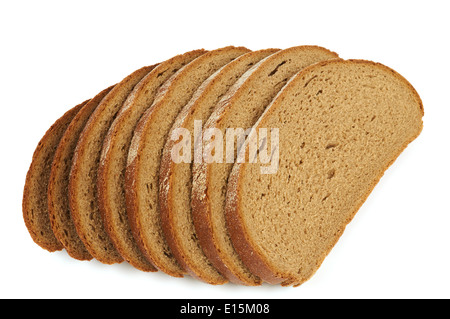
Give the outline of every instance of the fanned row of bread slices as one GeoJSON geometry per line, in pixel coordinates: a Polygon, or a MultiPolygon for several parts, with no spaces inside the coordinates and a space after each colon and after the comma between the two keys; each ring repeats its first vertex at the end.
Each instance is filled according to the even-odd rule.
{"type": "Polygon", "coordinates": [[[192,276],[210,284],[231,283],[254,286],[264,283],[299,286],[313,275],[385,171],[422,129],[423,105],[415,89],[398,73],[381,64],[364,60],[343,60],[336,53],[322,47],[305,45],[284,49],[250,50],[244,47],[229,46],[213,50],[194,50],[137,70],[92,98],[70,109],[49,128],[36,147],[26,179],[23,198],[23,217],[32,239],[41,247],[51,252],[64,249],[77,260],[95,259],[106,264],[125,262],[144,272],[162,271],[174,277],[192,276]],[[234,134],[227,143],[228,131],[246,134],[234,134]],[[174,154],[182,155],[182,160],[174,160],[174,154]],[[199,127],[203,135],[194,134],[199,127]],[[261,160],[264,150],[267,161],[261,160]],[[275,169],[267,172],[268,165],[275,169]]]}

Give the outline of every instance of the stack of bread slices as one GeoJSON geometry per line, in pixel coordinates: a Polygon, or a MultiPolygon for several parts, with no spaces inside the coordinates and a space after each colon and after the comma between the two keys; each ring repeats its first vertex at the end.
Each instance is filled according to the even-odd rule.
{"type": "Polygon", "coordinates": [[[232,283],[255,286],[263,283],[299,286],[313,275],[386,170],[422,129],[423,106],[419,96],[411,84],[395,71],[381,64],[364,60],[344,60],[330,50],[316,46],[300,46],[284,49],[250,50],[244,47],[229,46],[214,50],[194,50],[137,70],[90,99],[70,109],[49,128],[36,147],[26,179],[23,198],[23,217],[32,239],[49,252],[65,249],[72,258],[112,264],[125,261],[137,269],[148,272],[161,271],[175,277],[192,276],[210,284],[232,283]]]}

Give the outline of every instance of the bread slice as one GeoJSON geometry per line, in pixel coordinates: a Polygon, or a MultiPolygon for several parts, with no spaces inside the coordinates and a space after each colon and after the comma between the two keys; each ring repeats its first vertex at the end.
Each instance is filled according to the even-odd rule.
{"type": "Polygon", "coordinates": [[[172,160],[172,150],[178,142],[172,137],[177,135],[177,130],[183,128],[189,131],[191,138],[190,152],[192,161],[194,157],[194,121],[206,121],[218,101],[239,78],[247,70],[262,59],[279,50],[277,49],[265,49],[244,54],[227,64],[212,75],[201,85],[192,98],[177,116],[165,144],[161,161],[159,180],[159,200],[162,225],[165,237],[171,250],[187,272],[197,278],[211,284],[221,284],[226,282],[225,278],[216,270],[204,253],[199,244],[193,224],[190,205],[192,180],[191,167],[191,161],[187,163],[182,162],[177,163],[172,160]]]}
{"type": "MultiPolygon", "coordinates": [[[[407,145],[419,135],[422,129],[423,106],[419,96],[412,86],[400,75],[384,65],[362,60],[336,61],[319,63],[303,70],[290,81],[268,108],[255,125],[256,133],[261,128],[279,128],[279,168],[275,174],[261,174],[260,163],[235,163],[228,186],[226,205],[226,217],[233,244],[244,262],[251,270],[267,282],[300,285],[313,275],[382,176],[407,145]]],[[[242,152],[248,151],[250,145],[246,145],[242,152]]]]}
{"type": "Polygon", "coordinates": [[[148,66],[133,72],[116,85],[102,100],[90,117],[79,138],[74,154],[69,183],[69,200],[72,217],[78,234],[91,255],[99,261],[106,264],[121,262],[123,259],[114,246],[105,230],[98,206],[97,195],[97,173],[103,141],[110,126],[115,116],[134,87],[151,70],[156,66],[148,66]]]}
{"type": "MultiPolygon", "coordinates": [[[[286,83],[290,77],[305,67],[320,61],[338,58],[337,54],[321,47],[311,46],[299,46],[280,51],[266,58],[244,74],[241,78],[222,99],[204,126],[204,132],[211,129],[219,130],[225,138],[225,130],[229,128],[245,130],[252,127],[261,114],[277,93],[286,83]]],[[[225,154],[232,157],[233,161],[223,159],[223,163],[209,162],[205,161],[193,165],[193,179],[192,199],[193,219],[200,242],[207,256],[216,263],[216,267],[227,272],[226,276],[239,283],[247,285],[258,285],[262,282],[244,265],[235,251],[229,237],[226,226],[225,217],[225,199],[227,182],[236,154],[225,154]]],[[[203,146],[204,151],[208,146],[207,140],[203,146]]]]}
{"type": "Polygon", "coordinates": [[[72,218],[69,203],[69,196],[68,191],[69,177],[74,151],[80,135],[90,116],[105,96],[114,87],[112,86],[99,93],[81,108],[71,122],[61,139],[55,153],[51,168],[47,193],[49,218],[52,229],[56,237],[64,247],[69,255],[74,258],[80,260],[91,260],[92,256],[87,250],[77,234],[72,218]]]}
{"type": "Polygon", "coordinates": [[[134,130],[138,121],[147,108],[153,103],[156,93],[160,86],[177,71],[192,60],[206,52],[205,50],[195,50],[174,57],[161,63],[145,76],[136,86],[125,102],[109,129],[103,144],[98,173],[98,192],[99,208],[104,222],[105,228],[116,248],[124,259],[136,268],[145,271],[156,271],[155,267],[151,264],[140,249],[133,236],[128,220],[125,198],[124,178],[128,152],[134,130]]]}
{"type": "Polygon", "coordinates": [[[235,59],[236,57],[248,52],[246,48],[227,47],[221,49],[210,51],[195,59],[177,72],[161,87],[153,104],[143,115],[137,126],[131,143],[127,162],[126,177],[126,199],[129,218],[134,236],[141,244],[143,249],[157,268],[173,276],[182,277],[186,272],[174,257],[165,239],[162,231],[158,200],[158,179],[161,156],[165,141],[171,127],[177,115],[190,99],[199,86],[212,74],[224,65],[235,59]]]}
{"type": "Polygon", "coordinates": [[[67,127],[73,118],[87,101],[86,101],[69,110],[57,120],[53,124],[46,132],[39,142],[34,152],[30,166],[26,176],[23,195],[22,207],[24,222],[34,242],[44,249],[52,252],[62,250],[63,246],[55,236],[52,230],[49,219],[47,201],[47,188],[52,162],[57,146],[67,127]]]}

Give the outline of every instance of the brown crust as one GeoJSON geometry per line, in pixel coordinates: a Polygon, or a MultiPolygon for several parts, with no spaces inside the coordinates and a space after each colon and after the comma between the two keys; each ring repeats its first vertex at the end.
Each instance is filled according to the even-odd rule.
{"type": "MultiPolygon", "coordinates": [[[[243,284],[244,283],[228,270],[220,260],[214,259],[215,255],[211,250],[206,241],[205,246],[201,245],[204,252],[207,257],[216,269],[225,277],[219,281],[210,281],[213,280],[201,272],[201,270],[194,266],[190,265],[190,261],[183,256],[182,244],[178,243],[179,237],[174,227],[173,214],[175,208],[170,205],[173,201],[175,195],[172,186],[174,182],[173,175],[178,166],[172,161],[170,151],[176,142],[168,138],[165,145],[162,157],[160,171],[160,186],[159,199],[162,224],[168,243],[172,250],[189,274],[201,280],[211,284],[223,284],[229,280],[235,283],[243,284]]],[[[196,97],[193,98],[191,103],[180,112],[171,130],[178,128],[182,128],[186,126],[186,122],[196,107],[198,98],[203,94],[207,94],[214,83],[218,79],[215,77],[205,81],[196,93],[196,97]]],[[[266,56],[279,50],[277,49],[269,49],[251,52],[247,52],[235,60],[246,59],[250,56],[266,56]]],[[[204,237],[203,233],[196,231],[197,238],[204,237]]],[[[233,67],[230,63],[227,67],[233,67]]]]}
{"type": "MultiPolygon", "coordinates": [[[[291,285],[298,286],[310,278],[293,278],[288,274],[283,274],[272,268],[268,261],[264,258],[262,253],[249,236],[242,219],[242,214],[239,203],[244,200],[240,195],[240,176],[245,173],[245,167],[248,163],[236,163],[231,173],[227,190],[226,209],[226,213],[227,225],[230,231],[230,236],[236,249],[243,260],[253,272],[257,274],[265,281],[272,284],[281,284],[285,286],[291,285]]],[[[409,82],[397,72],[382,64],[365,60],[354,60],[332,60],[320,62],[304,69],[291,79],[276,98],[266,110],[255,125],[257,127],[262,124],[266,116],[271,113],[276,106],[278,101],[282,100],[289,90],[290,85],[300,80],[304,74],[322,66],[334,63],[361,63],[370,64],[384,69],[391,73],[411,89],[419,105],[422,115],[424,114],[423,104],[420,97],[417,92],[409,82]]],[[[350,216],[346,223],[337,233],[342,234],[346,226],[352,219],[363,204],[381,178],[386,170],[391,166],[402,152],[420,133],[422,129],[422,126],[418,133],[408,141],[404,145],[386,166],[370,186],[367,193],[362,197],[360,202],[350,216]]],[[[317,263],[318,268],[341,236],[337,236],[334,242],[323,255],[321,260],[317,263]]]]}
{"type": "Polygon", "coordinates": [[[225,209],[227,225],[230,237],[237,252],[244,263],[254,274],[256,274],[264,281],[271,284],[280,284],[284,279],[278,277],[275,272],[271,270],[251,243],[251,239],[247,237],[247,232],[244,225],[239,217],[240,215],[240,211],[238,211],[238,197],[240,184],[238,183],[239,179],[240,170],[242,163],[235,163],[229,178],[227,189],[227,197],[225,209]]]}
{"type": "MultiPolygon", "coordinates": [[[[97,184],[98,194],[98,198],[100,210],[103,219],[106,227],[105,227],[112,241],[116,243],[119,241],[109,221],[109,215],[110,209],[108,209],[108,203],[105,192],[104,193],[106,182],[107,176],[105,176],[106,169],[106,165],[110,165],[105,160],[99,169],[98,180],[97,184]]],[[[147,266],[137,261],[130,257],[128,252],[123,250],[122,245],[115,244],[115,247],[127,262],[134,266],[134,267],[143,271],[147,271],[152,272],[158,270],[154,266],[149,257],[142,248],[139,240],[136,240],[136,243],[148,262],[147,266]]],[[[108,134],[107,140],[111,139],[111,136],[108,134]]]]}
{"type": "MultiPolygon", "coordinates": [[[[83,160],[89,156],[86,152],[90,142],[88,137],[93,135],[92,131],[97,127],[97,123],[101,123],[103,113],[106,108],[115,104],[114,99],[124,93],[124,89],[137,80],[145,76],[155,66],[146,66],[135,71],[126,77],[120,82],[107,94],[91,116],[81,134],[74,153],[69,184],[69,199],[72,216],[74,223],[81,240],[83,241],[90,254],[99,261],[106,264],[120,263],[124,260],[117,250],[108,235],[102,220],[96,223],[98,227],[95,231],[97,232],[98,238],[102,243],[106,250],[101,252],[101,249],[97,249],[91,245],[91,239],[87,237],[85,223],[81,216],[84,210],[81,204],[83,197],[78,186],[79,181],[83,165],[85,165],[83,160]]],[[[98,208],[98,200],[93,204],[98,208]]],[[[99,216],[101,220],[101,213],[98,212],[99,216]]]]}
{"type": "Polygon", "coordinates": [[[114,159],[111,153],[114,149],[123,146],[116,144],[115,136],[121,134],[126,121],[133,109],[134,101],[134,96],[146,94],[147,83],[151,83],[160,77],[160,73],[172,68],[174,64],[186,61],[186,63],[205,52],[205,50],[194,50],[181,55],[176,56],[160,64],[147,75],[135,88],[128,98],[124,105],[120,110],[116,118],[110,128],[103,143],[103,148],[98,173],[98,196],[100,212],[101,212],[109,234],[111,238],[115,243],[116,247],[124,258],[133,266],[143,271],[157,271],[157,268],[152,264],[139,241],[135,240],[137,247],[148,262],[137,260],[137,257],[131,255],[122,244],[112,225],[109,225],[113,214],[113,209],[110,204],[108,196],[108,186],[107,179],[110,172],[110,168],[113,164],[114,159]]]}
{"type": "MultiPolygon", "coordinates": [[[[195,223],[196,234],[203,250],[205,254],[211,262],[230,282],[245,285],[249,285],[246,281],[242,280],[233,273],[229,269],[222,261],[217,252],[217,250],[212,241],[210,240],[213,236],[210,224],[209,225],[210,219],[203,215],[193,214],[193,218],[196,219],[195,223]]],[[[172,183],[172,171],[177,168],[170,159],[166,159],[164,165],[161,169],[161,178],[165,183],[162,188],[162,192],[160,194],[160,203],[166,203],[171,202],[170,198],[174,195],[170,187],[172,183]]],[[[184,127],[184,119],[189,116],[189,109],[185,109],[184,114],[180,114],[181,120],[173,127],[184,127]]],[[[253,54],[257,55],[264,51],[266,56],[267,56],[280,50],[278,49],[269,49],[248,53],[248,55],[253,54]]],[[[163,209],[161,209],[162,214],[170,216],[170,209],[164,205],[163,209]]],[[[171,149],[176,141],[169,141],[166,147],[167,149],[171,149]]],[[[169,219],[166,224],[171,224],[169,219]]],[[[193,211],[197,209],[192,206],[193,211]]],[[[168,157],[169,153],[164,155],[168,157]]]]}
{"type": "MultiPolygon", "coordinates": [[[[55,138],[59,140],[72,119],[87,101],[85,101],[64,113],[59,119],[55,121],[52,125],[46,132],[39,142],[33,154],[31,163],[26,176],[24,188],[22,204],[23,218],[26,226],[34,242],[44,249],[50,252],[58,251],[63,249],[63,245],[59,241],[53,233],[48,216],[46,205],[40,209],[33,207],[32,199],[34,184],[47,184],[50,172],[50,166],[53,159],[55,150],[48,152],[47,148],[51,146],[47,144],[52,142],[55,138]],[[42,225],[37,225],[31,221],[31,214],[40,214],[43,219],[48,219],[48,224],[47,222],[42,225]],[[43,174],[40,163],[42,159],[49,167],[48,174],[43,174]],[[43,212],[38,210],[44,209],[43,212]],[[34,211],[36,208],[36,213],[34,211]]],[[[37,194],[33,196],[47,197],[47,192],[37,194]]],[[[47,198],[42,198],[43,203],[47,203],[47,198]]]]}
{"type": "Polygon", "coordinates": [[[143,114],[136,127],[133,134],[133,139],[130,147],[125,174],[125,195],[127,208],[127,212],[132,232],[136,240],[139,247],[156,268],[174,277],[183,277],[187,273],[184,268],[180,265],[178,271],[172,271],[163,265],[154,257],[148,244],[144,239],[141,230],[144,226],[142,225],[138,214],[139,210],[138,203],[139,202],[138,198],[139,194],[134,186],[139,175],[138,173],[140,156],[139,152],[137,152],[145,142],[145,132],[148,123],[154,121],[155,108],[157,108],[159,104],[158,97],[162,97],[169,88],[178,73],[186,67],[186,66],[176,73],[163,84],[160,89],[153,105],[143,114]]]}
{"type": "MultiPolygon", "coordinates": [[[[215,237],[211,220],[211,211],[208,187],[210,175],[208,170],[210,166],[203,161],[201,163],[193,165],[193,176],[192,199],[191,204],[193,212],[193,220],[201,244],[203,248],[208,255],[210,259],[216,266],[232,282],[244,285],[260,285],[261,282],[258,277],[253,283],[246,278],[239,276],[229,269],[227,265],[223,262],[220,251],[215,243],[215,237]]],[[[204,128],[211,127],[225,114],[226,107],[235,96],[236,92],[240,92],[239,89],[245,85],[247,77],[250,77],[267,58],[257,63],[242,76],[236,84],[232,87],[218,104],[213,113],[204,126],[204,128]]]]}
{"type": "MultiPolygon", "coordinates": [[[[207,187],[207,180],[202,179],[211,177],[208,171],[209,165],[203,161],[199,164],[194,163],[192,169],[193,170],[192,197],[191,203],[193,220],[197,235],[203,249],[217,269],[227,277],[231,282],[244,285],[260,285],[258,281],[253,283],[244,278],[237,276],[235,272],[231,271],[223,261],[220,252],[215,244],[213,228],[211,221],[211,211],[208,188],[207,187]]],[[[219,116],[223,114],[226,106],[230,100],[249,76],[253,73],[264,60],[262,60],[246,72],[238,81],[242,84],[237,83],[231,88],[215,108],[213,114],[217,114],[217,120],[219,120],[219,116]]],[[[212,116],[204,125],[205,129],[211,121],[212,116]]]]}
{"type": "MultiPolygon", "coordinates": [[[[135,181],[134,177],[136,170],[136,164],[137,160],[135,157],[132,162],[127,161],[127,165],[125,175],[125,182],[124,186],[125,188],[127,213],[129,220],[131,230],[138,246],[143,253],[146,257],[155,267],[159,269],[151,255],[149,254],[142,236],[140,229],[142,229],[139,218],[137,216],[138,207],[137,202],[137,192],[133,186],[135,181]]],[[[140,123],[139,122],[134,131],[134,135],[139,134],[142,130],[140,123]]]]}
{"type": "Polygon", "coordinates": [[[70,207],[68,207],[68,181],[74,148],[81,132],[89,117],[106,94],[111,90],[113,85],[99,93],[87,103],[86,102],[73,119],[62,137],[54,156],[50,176],[48,188],[48,203],[49,215],[52,229],[58,239],[63,245],[69,255],[73,258],[80,260],[91,260],[93,257],[87,250],[78,235],[70,215],[70,207]],[[65,210],[69,211],[69,220],[62,220],[58,215],[66,215],[65,210]],[[61,183],[67,184],[61,189],[61,183]],[[69,236],[72,240],[67,240],[69,236]]]}
{"type": "MultiPolygon", "coordinates": [[[[139,207],[139,194],[135,186],[136,181],[141,177],[139,173],[140,167],[139,163],[141,154],[138,152],[146,143],[148,127],[158,120],[159,110],[163,106],[162,102],[166,93],[171,91],[171,88],[175,87],[176,83],[181,80],[175,75],[163,85],[154,103],[146,112],[142,117],[137,126],[133,137],[133,141],[130,147],[126,172],[125,176],[127,208],[131,226],[136,238],[140,238],[141,244],[149,255],[152,253],[151,243],[145,243],[142,239],[141,231],[142,227],[138,213],[139,207]]],[[[178,259],[174,252],[170,251],[174,259],[174,265],[179,266],[177,271],[171,270],[165,265],[154,257],[148,256],[157,268],[175,277],[181,277],[187,274],[187,270],[182,266],[182,261],[178,259]]],[[[239,49],[243,47],[238,48],[229,46],[209,52],[201,56],[183,68],[178,72],[186,72],[182,70],[189,70],[194,67],[198,62],[203,63],[202,61],[208,58],[210,54],[215,54],[219,52],[229,50],[230,48],[239,49]]],[[[168,247],[167,239],[163,236],[164,240],[168,247]]]]}
{"type": "MultiPolygon", "coordinates": [[[[173,253],[177,260],[186,271],[191,276],[208,283],[213,284],[223,284],[228,281],[224,278],[220,281],[214,282],[210,279],[191,266],[189,260],[186,259],[182,250],[182,245],[179,241],[179,237],[176,234],[173,223],[172,218],[171,208],[169,204],[173,199],[173,193],[171,190],[172,179],[174,167],[170,151],[174,145],[175,141],[168,139],[165,144],[161,159],[159,178],[159,199],[161,221],[166,240],[173,253]]],[[[184,107],[178,116],[172,128],[184,127],[184,121],[190,112],[190,108],[184,107]]],[[[207,85],[208,80],[213,81],[213,79],[208,79],[196,93],[200,97],[200,91],[204,92],[205,88],[208,89],[207,85]]]]}
{"type": "MultiPolygon", "coordinates": [[[[192,194],[192,204],[194,223],[202,245],[210,257],[217,265],[216,267],[227,274],[232,280],[242,284],[251,285],[260,285],[261,281],[259,277],[253,282],[231,271],[224,262],[221,256],[220,248],[215,245],[215,237],[211,220],[211,204],[208,186],[210,184],[211,175],[209,172],[210,165],[204,162],[201,163],[193,166],[194,179],[199,180],[193,183],[192,194]]],[[[272,56],[261,61],[248,71],[243,76],[239,81],[218,104],[214,112],[205,124],[204,128],[215,127],[216,123],[220,123],[222,119],[227,113],[227,105],[240,94],[245,91],[245,88],[249,85],[246,79],[252,75],[265,60],[269,60],[272,56]]],[[[301,50],[309,48],[315,48],[332,53],[338,58],[337,54],[319,46],[302,46],[286,49],[289,50],[301,50]]],[[[250,273],[257,275],[249,266],[250,273]]],[[[277,53],[281,54],[284,50],[277,53]]],[[[247,266],[243,259],[244,264],[247,266]]]]}

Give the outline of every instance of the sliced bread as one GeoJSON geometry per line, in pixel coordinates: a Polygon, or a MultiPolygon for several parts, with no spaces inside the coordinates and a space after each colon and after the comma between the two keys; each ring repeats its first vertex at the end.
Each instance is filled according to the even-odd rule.
{"type": "MultiPolygon", "coordinates": [[[[338,58],[337,54],[321,47],[313,46],[300,46],[278,51],[260,62],[242,76],[221,100],[204,126],[203,132],[213,129],[220,131],[225,138],[227,128],[246,130],[252,127],[256,121],[279,91],[293,75],[303,68],[320,61],[338,58]]],[[[241,284],[250,285],[259,285],[262,281],[252,273],[240,259],[233,246],[227,230],[225,218],[225,200],[228,177],[233,165],[236,154],[237,141],[235,140],[231,155],[227,149],[227,159],[223,158],[221,163],[205,161],[193,165],[192,207],[193,219],[199,240],[207,256],[216,263],[218,268],[226,272],[226,276],[241,284]],[[228,160],[230,155],[232,161],[228,160]]],[[[206,139],[203,143],[203,150],[207,149],[209,143],[206,139]]]]}
{"type": "Polygon", "coordinates": [[[175,277],[182,277],[186,272],[174,256],[167,243],[162,230],[158,199],[158,182],[161,154],[169,131],[177,115],[190,99],[201,84],[211,75],[223,66],[249,50],[241,47],[227,47],[221,49],[210,51],[197,58],[185,66],[172,76],[160,89],[153,104],[144,114],[137,125],[130,147],[125,177],[128,216],[134,236],[141,244],[143,249],[157,268],[175,277]]]}
{"type": "Polygon", "coordinates": [[[47,188],[53,159],[59,143],[66,129],[78,111],[89,101],[85,101],[69,110],[57,120],[53,124],[46,132],[39,142],[34,152],[30,166],[26,176],[23,195],[22,207],[24,222],[34,242],[42,248],[52,252],[62,250],[63,246],[53,232],[51,227],[48,213],[47,196],[47,188]]]}
{"type": "MultiPolygon", "coordinates": [[[[279,168],[275,174],[260,174],[261,163],[235,163],[228,185],[226,204],[227,225],[235,248],[244,262],[253,272],[269,283],[281,283],[285,285],[298,285],[309,279],[316,271],[384,173],[409,143],[419,135],[422,129],[423,106],[419,96],[412,86],[400,75],[384,65],[362,60],[336,60],[318,63],[298,73],[284,88],[256,123],[252,136],[261,128],[279,128],[279,168]]],[[[242,150],[241,155],[249,152],[249,143],[242,150]]]]}
{"type": "Polygon", "coordinates": [[[91,260],[92,256],[87,250],[77,233],[72,219],[69,204],[68,185],[73,155],[80,135],[90,116],[105,96],[113,88],[113,85],[99,93],[87,103],[83,106],[73,119],[62,137],[56,150],[52,164],[48,186],[48,210],[52,229],[56,237],[64,247],[69,255],[74,258],[80,260],[91,260]]]}
{"type": "Polygon", "coordinates": [[[157,91],[165,81],[186,64],[206,52],[205,50],[195,50],[174,57],[161,63],[145,76],[135,87],[126,100],[110,127],[103,143],[98,173],[98,192],[99,208],[107,231],[116,248],[124,259],[136,268],[145,271],[155,271],[156,269],[145,256],[134,239],[128,220],[125,197],[124,179],[127,157],[132,135],[138,121],[142,115],[153,102],[157,91]]]}
{"type": "Polygon", "coordinates": [[[104,138],[115,116],[134,87],[142,78],[156,66],[148,66],[135,71],[113,87],[109,93],[105,96],[90,117],[80,136],[74,153],[69,182],[69,200],[72,217],[78,234],[91,255],[102,263],[110,264],[124,261],[115,248],[104,227],[98,206],[97,193],[97,172],[104,138]]]}
{"type": "Polygon", "coordinates": [[[200,124],[207,120],[217,102],[239,78],[247,70],[262,59],[279,50],[277,49],[267,49],[246,53],[227,64],[212,75],[202,84],[191,99],[178,115],[167,138],[163,151],[161,162],[159,180],[159,200],[162,225],[165,237],[171,250],[189,274],[211,284],[223,284],[227,280],[220,274],[205,255],[198,242],[197,236],[193,225],[190,205],[191,199],[191,187],[192,183],[191,164],[194,157],[194,121],[200,121],[200,124]],[[189,147],[190,159],[186,162],[174,162],[172,151],[176,145],[177,131],[184,128],[189,131],[191,143],[189,147]]]}

